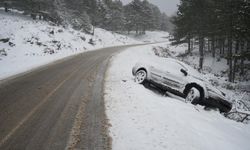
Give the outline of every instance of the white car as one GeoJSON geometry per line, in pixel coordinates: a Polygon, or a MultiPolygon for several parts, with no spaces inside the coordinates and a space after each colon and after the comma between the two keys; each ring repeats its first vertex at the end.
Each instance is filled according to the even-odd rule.
{"type": "Polygon", "coordinates": [[[200,73],[199,73],[191,67],[182,62],[172,58],[159,59],[156,63],[156,60],[138,63],[133,67],[132,72],[135,77],[135,81],[140,84],[149,83],[161,89],[172,93],[182,97],[187,101],[191,102],[193,104],[198,104],[203,105],[208,107],[217,108],[222,112],[229,112],[232,108],[232,104],[225,99],[225,94],[213,86],[204,79],[200,73]]]}

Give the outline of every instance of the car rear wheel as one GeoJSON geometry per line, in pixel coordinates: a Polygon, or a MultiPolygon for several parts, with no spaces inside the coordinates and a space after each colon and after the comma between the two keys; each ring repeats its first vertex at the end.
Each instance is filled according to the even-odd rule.
{"type": "Polygon", "coordinates": [[[196,88],[194,87],[190,89],[186,97],[185,101],[188,102],[189,102],[193,104],[198,104],[199,101],[201,96],[200,91],[196,88]]]}
{"type": "Polygon", "coordinates": [[[147,76],[147,72],[144,70],[138,70],[135,75],[135,82],[141,84],[145,83],[147,76]]]}

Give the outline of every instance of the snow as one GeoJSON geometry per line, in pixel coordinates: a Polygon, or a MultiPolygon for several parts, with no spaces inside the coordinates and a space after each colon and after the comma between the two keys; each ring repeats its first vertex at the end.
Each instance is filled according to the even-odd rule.
{"type": "Polygon", "coordinates": [[[131,32],[131,33],[127,35],[129,37],[139,41],[146,42],[146,43],[148,42],[152,43],[157,42],[163,42],[168,41],[169,32],[168,34],[168,32],[160,31],[146,31],[146,34],[137,35],[135,32],[131,32]]]}
{"type": "MultiPolygon", "coordinates": [[[[227,60],[224,58],[219,58],[218,54],[217,57],[213,58],[209,52],[205,51],[205,55],[203,65],[202,75],[205,80],[210,82],[211,84],[227,94],[227,99],[232,102],[236,101],[244,92],[246,92],[244,97],[243,98],[244,101],[250,105],[250,82],[248,72],[245,73],[247,74],[243,77],[236,76],[236,80],[235,83],[232,83],[228,82],[228,69],[227,60]],[[244,80],[241,79],[244,78],[244,80]]],[[[181,61],[198,70],[199,66],[199,51],[198,46],[196,46],[190,55],[186,55],[188,45],[186,44],[182,44],[177,46],[173,46],[169,43],[171,42],[166,42],[166,44],[162,44],[158,46],[154,46],[154,50],[155,54],[161,57],[171,57],[180,61],[181,61]]]]}
{"type": "MultiPolygon", "coordinates": [[[[112,58],[110,68],[107,72],[105,88],[105,102],[107,115],[111,125],[110,130],[110,134],[114,150],[150,150],[154,149],[161,150],[169,149],[178,150],[187,149],[198,150],[202,149],[206,150],[221,149],[233,150],[237,149],[246,150],[250,147],[249,141],[250,137],[250,125],[237,122],[226,118],[217,111],[214,110],[206,111],[200,106],[196,106],[186,103],[182,99],[172,95],[166,96],[135,83],[131,72],[134,65],[139,61],[146,61],[150,60],[156,62],[165,58],[158,57],[171,55],[176,59],[182,60],[194,67],[197,67],[198,58],[196,52],[191,56],[183,58],[178,56],[186,52],[186,45],[177,46],[171,46],[167,38],[169,34],[165,32],[154,31],[150,31],[145,35],[136,36],[133,32],[129,37],[117,34],[102,29],[96,28],[94,36],[82,33],[71,28],[65,28],[41,21],[35,21],[15,10],[10,13],[4,13],[2,8],[0,8],[0,39],[11,38],[7,43],[0,42],[0,80],[61,59],[70,56],[104,47],[145,42],[158,42],[167,41],[164,43],[130,48],[123,52],[112,58]],[[90,39],[93,39],[94,45],[89,43],[90,39]]],[[[212,57],[206,56],[204,64],[205,68],[204,77],[211,82],[217,85],[233,100],[241,97],[241,91],[233,91],[224,87],[229,86],[249,88],[250,82],[240,82],[233,84],[229,84],[224,76],[216,77],[228,68],[224,59],[219,62],[212,57]]],[[[245,99],[249,99],[249,93],[247,93],[245,99]]]]}
{"type": "Polygon", "coordinates": [[[250,138],[250,125],[236,122],[225,117],[216,110],[206,111],[202,106],[195,106],[185,102],[180,98],[165,96],[157,92],[135,83],[131,72],[134,65],[141,60],[151,60],[165,59],[156,56],[152,49],[157,46],[170,48],[172,52],[177,55],[186,48],[183,47],[171,47],[168,42],[164,44],[157,44],[146,46],[139,46],[134,48],[130,48],[113,57],[111,63],[110,68],[107,72],[105,88],[105,98],[106,112],[111,125],[110,130],[110,135],[112,138],[112,148],[115,150],[150,150],[154,149],[161,150],[169,149],[174,150],[210,150],[219,149],[236,150],[234,149],[248,150],[250,146],[249,140],[250,138]]]}
{"type": "Polygon", "coordinates": [[[74,55],[91,50],[94,50],[100,48],[119,45],[140,43],[140,42],[122,35],[117,34],[109,32],[105,30],[99,28],[95,29],[95,34],[94,36],[77,31],[70,28],[64,28],[60,26],[55,26],[52,24],[47,22],[34,20],[27,16],[22,15],[19,11],[12,10],[12,12],[6,13],[1,8],[0,13],[0,39],[4,39],[9,38],[9,42],[5,43],[0,41],[0,80],[1,80],[14,75],[31,70],[32,69],[58,60],[66,57],[74,55]],[[94,45],[90,44],[90,39],[93,39],[94,45]]]}

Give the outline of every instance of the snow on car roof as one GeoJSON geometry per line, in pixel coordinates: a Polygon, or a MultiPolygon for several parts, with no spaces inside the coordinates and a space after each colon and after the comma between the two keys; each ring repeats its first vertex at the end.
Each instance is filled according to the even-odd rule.
{"type": "Polygon", "coordinates": [[[153,57],[145,57],[139,61],[142,64],[146,64],[150,66],[156,66],[160,68],[165,69],[164,67],[169,67],[166,69],[173,69],[173,71],[179,70],[182,69],[186,70],[190,75],[194,76],[203,80],[205,80],[202,74],[200,73],[191,66],[177,59],[168,57],[169,58],[164,58],[162,57],[160,58],[157,56],[153,57]]]}

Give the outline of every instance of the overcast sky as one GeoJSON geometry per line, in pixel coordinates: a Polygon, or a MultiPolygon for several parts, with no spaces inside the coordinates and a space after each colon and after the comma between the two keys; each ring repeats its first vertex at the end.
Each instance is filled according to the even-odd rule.
{"type": "MultiPolygon", "coordinates": [[[[165,12],[168,16],[172,15],[173,13],[177,11],[177,4],[179,4],[179,0],[147,0],[150,2],[158,6],[161,10],[161,11],[165,12]]],[[[125,4],[126,4],[132,1],[133,0],[120,0],[125,4]]]]}

